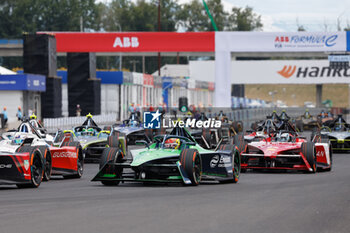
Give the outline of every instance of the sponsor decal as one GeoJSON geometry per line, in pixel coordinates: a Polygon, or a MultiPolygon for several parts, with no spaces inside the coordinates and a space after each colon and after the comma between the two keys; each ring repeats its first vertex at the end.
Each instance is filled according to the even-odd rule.
{"type": "Polygon", "coordinates": [[[325,155],[324,151],[322,150],[323,151],[318,151],[316,154],[317,157],[324,157],[325,155]]]}
{"type": "Polygon", "coordinates": [[[307,67],[309,66],[302,67],[298,67],[295,65],[284,65],[282,69],[276,72],[280,75],[285,78],[289,78],[293,77],[298,78],[325,78],[350,77],[350,68],[345,68],[333,69],[328,66],[319,67],[315,66],[307,67]]]}
{"type": "Polygon", "coordinates": [[[24,160],[24,166],[25,170],[28,170],[30,166],[29,164],[29,160],[24,160]]]}
{"type": "Polygon", "coordinates": [[[0,164],[0,169],[7,169],[5,168],[10,169],[12,168],[12,164],[0,164]]]}
{"type": "Polygon", "coordinates": [[[295,72],[296,68],[296,66],[284,66],[282,70],[278,71],[279,74],[286,78],[290,78],[295,72]]]}
{"type": "Polygon", "coordinates": [[[210,167],[212,168],[216,167],[219,161],[219,155],[215,155],[215,157],[214,155],[210,162],[210,167]]]}
{"type": "Polygon", "coordinates": [[[138,37],[119,37],[117,36],[114,41],[113,47],[116,48],[118,47],[123,48],[131,48],[129,47],[135,48],[139,47],[139,42],[138,37]]]}
{"type": "Polygon", "coordinates": [[[332,47],[337,44],[338,35],[335,34],[331,35],[324,35],[320,34],[322,35],[306,35],[300,36],[302,35],[282,36],[276,36],[274,41],[275,45],[275,48],[315,48],[328,47],[332,47]]]}
{"type": "Polygon", "coordinates": [[[210,162],[210,166],[211,168],[220,167],[230,167],[232,165],[231,162],[231,158],[229,157],[224,156],[214,155],[210,162]]]}
{"type": "Polygon", "coordinates": [[[55,158],[77,158],[77,156],[76,152],[55,152],[52,157],[55,158]]]}

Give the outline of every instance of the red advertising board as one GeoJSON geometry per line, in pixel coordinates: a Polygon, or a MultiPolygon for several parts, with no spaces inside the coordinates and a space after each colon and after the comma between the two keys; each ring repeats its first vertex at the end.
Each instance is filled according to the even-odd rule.
{"type": "Polygon", "coordinates": [[[144,86],[148,86],[153,87],[154,85],[154,80],[152,75],[147,74],[143,74],[143,84],[144,86]]]}
{"type": "Polygon", "coordinates": [[[75,32],[38,32],[55,35],[57,46],[57,52],[215,52],[215,32],[188,32],[184,33],[172,32],[119,32],[94,33],[75,32]]]}

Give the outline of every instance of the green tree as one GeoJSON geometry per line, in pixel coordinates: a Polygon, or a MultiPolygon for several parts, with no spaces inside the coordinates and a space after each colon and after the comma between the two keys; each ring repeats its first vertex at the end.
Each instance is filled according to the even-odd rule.
{"type": "Polygon", "coordinates": [[[246,8],[233,7],[227,21],[227,26],[226,30],[233,31],[246,31],[261,30],[263,26],[262,22],[261,21],[261,16],[254,13],[252,8],[247,6],[246,8]]]}
{"type": "MultiPolygon", "coordinates": [[[[190,3],[184,4],[179,12],[178,11],[177,17],[179,21],[180,26],[187,31],[213,31],[214,29],[208,16],[203,5],[202,1],[198,0],[192,0],[190,3]]],[[[219,30],[224,30],[225,26],[225,22],[228,14],[224,11],[223,6],[220,0],[208,0],[206,2],[210,11],[219,30]]]]}

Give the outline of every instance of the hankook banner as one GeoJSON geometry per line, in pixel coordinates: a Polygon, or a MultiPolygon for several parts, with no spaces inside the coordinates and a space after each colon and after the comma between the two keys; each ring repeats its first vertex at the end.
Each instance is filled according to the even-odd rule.
{"type": "Polygon", "coordinates": [[[311,84],[334,83],[350,83],[350,69],[329,69],[329,60],[276,60],[272,61],[231,61],[232,73],[232,83],[237,84],[311,84]]]}

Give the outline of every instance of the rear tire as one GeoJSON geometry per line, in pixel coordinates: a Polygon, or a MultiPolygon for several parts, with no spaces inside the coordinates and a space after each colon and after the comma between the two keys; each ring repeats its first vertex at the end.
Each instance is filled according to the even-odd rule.
{"type": "Polygon", "coordinates": [[[39,187],[41,183],[43,178],[44,168],[44,164],[42,158],[42,156],[40,150],[32,147],[33,149],[30,153],[30,158],[31,164],[30,168],[31,172],[31,179],[29,184],[17,184],[17,187],[20,188],[35,188],[39,187]]]}
{"type": "MultiPolygon", "coordinates": [[[[100,161],[99,167],[100,171],[108,162],[118,163],[116,162],[121,162],[123,159],[123,155],[118,148],[112,147],[108,147],[110,148],[105,148],[102,154],[100,161]]],[[[106,173],[116,175],[116,178],[121,178],[121,176],[123,172],[123,168],[119,168],[113,165],[109,165],[108,169],[107,167],[106,169],[106,173]]],[[[107,186],[113,186],[117,185],[121,182],[119,181],[101,181],[101,183],[107,186]]]]}
{"type": "Polygon", "coordinates": [[[181,152],[180,157],[180,162],[182,165],[191,182],[192,187],[193,186],[197,186],[199,183],[201,179],[202,167],[201,158],[199,153],[198,150],[194,149],[185,149],[181,152]]]}
{"type": "Polygon", "coordinates": [[[313,142],[303,142],[301,146],[301,150],[306,159],[310,166],[311,166],[312,170],[311,172],[314,173],[317,171],[316,155],[315,150],[315,146],[313,142]]]}

